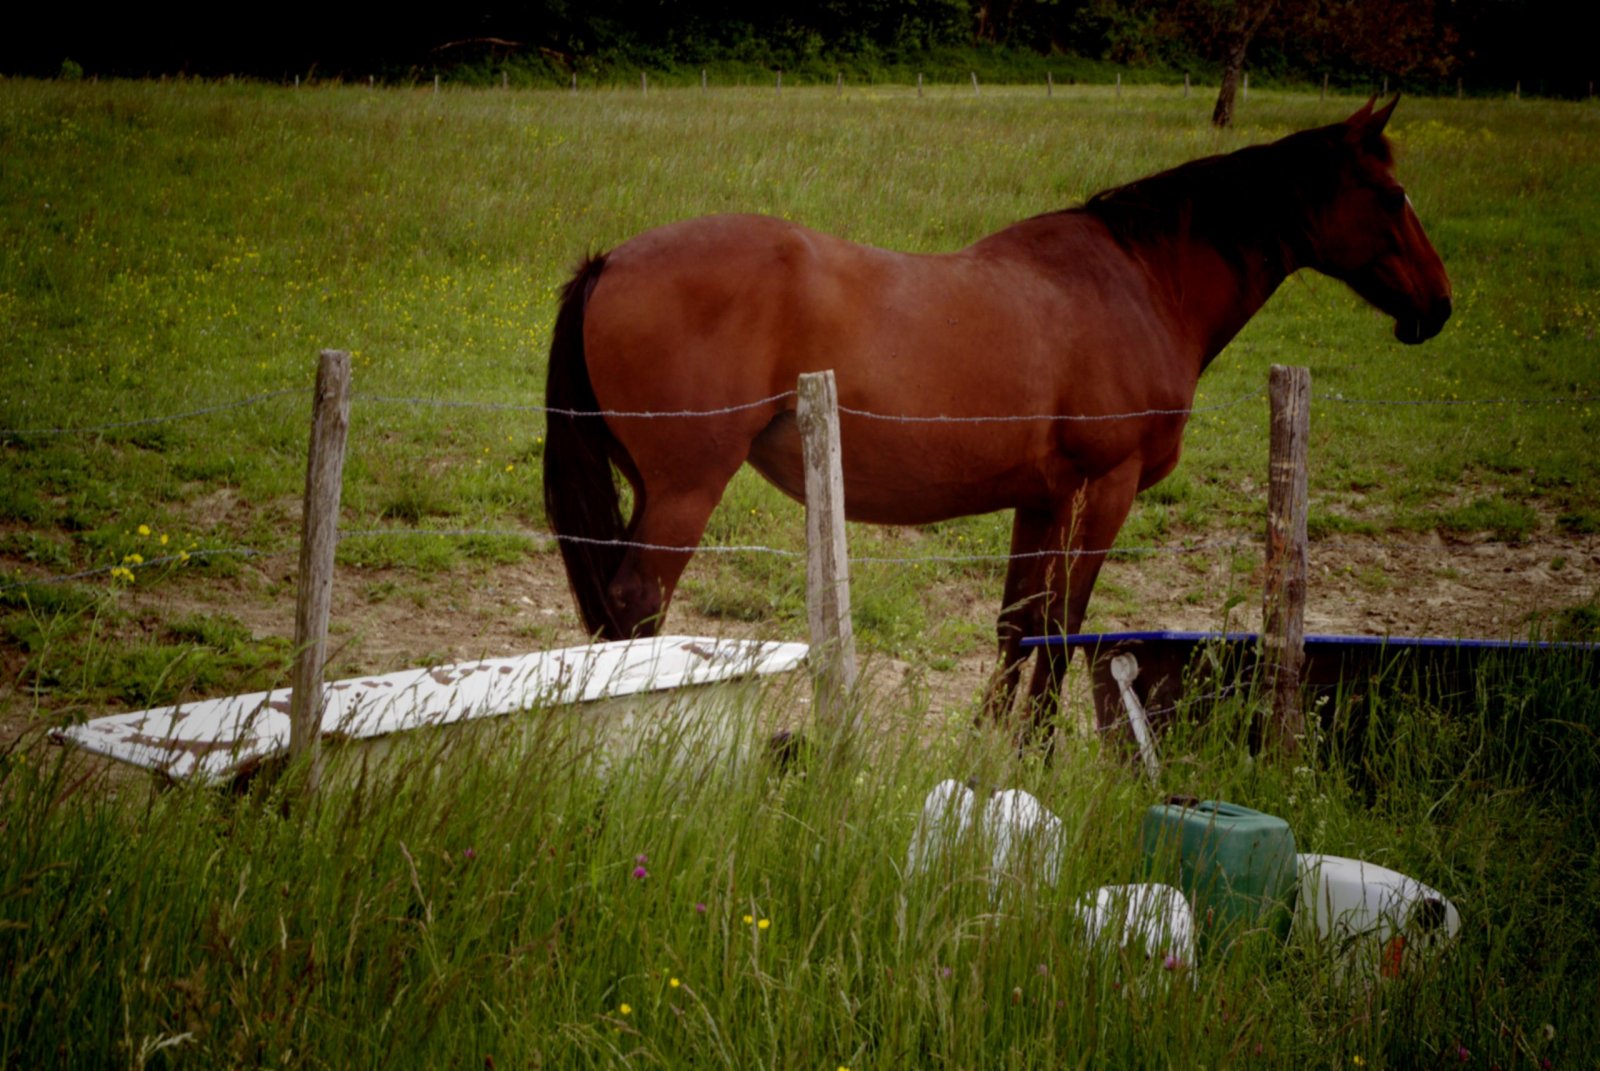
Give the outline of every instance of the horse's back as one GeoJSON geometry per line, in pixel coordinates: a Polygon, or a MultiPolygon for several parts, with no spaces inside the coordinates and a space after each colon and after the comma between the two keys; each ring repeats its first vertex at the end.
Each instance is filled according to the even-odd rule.
{"type": "MultiPolygon", "coordinates": [[[[1088,229],[1066,239],[1077,247],[1082,279],[1040,269],[1026,229],[1009,242],[993,237],[955,253],[920,255],[879,250],[767,216],[723,215],[686,220],[643,233],[612,250],[590,300],[584,343],[598,400],[606,411],[717,410],[791,391],[802,373],[833,368],[842,405],[886,414],[1016,416],[1146,409],[1147,399],[1108,394],[1129,386],[1142,391],[1155,377],[1115,376],[1112,365],[1152,346],[1107,316],[1108,294],[1128,285],[1118,250],[1088,229]]],[[[846,487],[851,514],[870,521],[915,522],[1051,499],[1073,472],[1126,456],[1141,433],[1127,424],[1070,425],[1048,421],[989,424],[900,423],[846,418],[846,487]]],[[[670,481],[694,464],[726,464],[719,443],[741,442],[740,452],[788,493],[799,494],[800,450],[788,400],[698,423],[619,421],[615,430],[634,460],[670,481]]]]}

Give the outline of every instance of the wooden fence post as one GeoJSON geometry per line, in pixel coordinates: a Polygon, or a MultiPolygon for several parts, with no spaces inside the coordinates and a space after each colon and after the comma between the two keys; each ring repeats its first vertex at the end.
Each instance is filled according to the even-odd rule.
{"type": "Polygon", "coordinates": [[[303,512],[294,641],[295,659],[292,674],[290,762],[306,762],[305,796],[315,795],[320,777],[320,732],[324,703],[323,678],[342,477],[350,410],[351,359],[347,351],[323,350],[320,355],[315,390],[303,512]]]}
{"type": "Polygon", "coordinates": [[[1307,526],[1308,504],[1307,471],[1309,431],[1310,377],[1309,369],[1274,365],[1270,374],[1271,419],[1265,588],[1263,610],[1263,634],[1268,682],[1272,697],[1271,737],[1284,755],[1294,754],[1304,733],[1304,714],[1300,699],[1300,680],[1304,654],[1304,609],[1307,580],[1307,526]]]}
{"type": "Polygon", "coordinates": [[[850,736],[856,727],[855,719],[845,722],[858,671],[850,612],[849,583],[836,386],[832,370],[800,375],[798,382],[797,420],[803,441],[807,540],[807,597],[815,709],[831,728],[850,736]]]}

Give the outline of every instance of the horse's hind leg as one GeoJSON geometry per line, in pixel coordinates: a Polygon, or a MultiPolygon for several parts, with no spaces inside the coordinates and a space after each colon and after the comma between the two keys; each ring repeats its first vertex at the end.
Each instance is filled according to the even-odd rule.
{"type": "Polygon", "coordinates": [[[636,483],[635,504],[624,556],[608,587],[608,597],[623,635],[650,636],[657,634],[679,579],[700,541],[711,514],[725,489],[728,477],[691,487],[662,483],[636,483]]]}

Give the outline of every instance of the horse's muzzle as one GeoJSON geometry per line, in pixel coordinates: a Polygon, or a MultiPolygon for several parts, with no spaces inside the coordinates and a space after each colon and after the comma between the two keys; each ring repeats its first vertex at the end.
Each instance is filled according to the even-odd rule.
{"type": "Polygon", "coordinates": [[[1452,314],[1452,300],[1448,297],[1442,297],[1435,300],[1425,314],[1396,319],[1394,331],[1395,337],[1400,341],[1407,344],[1419,344],[1432,338],[1439,333],[1452,314]]]}

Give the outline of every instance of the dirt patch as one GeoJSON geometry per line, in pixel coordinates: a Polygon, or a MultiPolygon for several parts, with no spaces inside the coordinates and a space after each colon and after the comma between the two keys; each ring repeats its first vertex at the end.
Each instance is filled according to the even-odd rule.
{"type": "MultiPolygon", "coordinates": [[[[1595,599],[1600,580],[1600,536],[1551,535],[1521,543],[1454,543],[1434,537],[1318,543],[1311,549],[1307,631],[1323,633],[1525,639],[1535,617],[1595,599]]],[[[549,552],[503,566],[462,568],[430,576],[402,570],[342,568],[335,577],[329,676],[341,677],[584,643],[558,556],[549,552]]],[[[1259,573],[1239,572],[1252,550],[1108,562],[1088,626],[1091,630],[1255,628],[1259,620],[1259,573]]],[[[862,659],[878,690],[918,703],[933,717],[974,713],[995,665],[991,628],[999,601],[999,581],[949,581],[927,590],[927,620],[973,622],[969,638],[932,660],[903,661],[865,652],[862,659]]],[[[295,560],[284,556],[244,564],[235,577],[178,579],[121,593],[133,628],[192,615],[230,614],[256,637],[293,638],[295,560]]],[[[683,598],[674,603],[666,628],[673,633],[760,639],[804,639],[804,623],[749,623],[706,617],[683,598]]],[[[0,700],[7,738],[32,721],[18,678],[24,659],[8,643],[0,650],[9,686],[0,700]]],[[[716,562],[697,558],[691,569],[716,569],[716,562]]]]}

